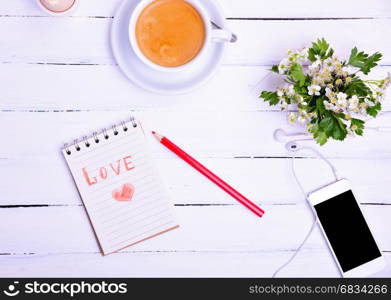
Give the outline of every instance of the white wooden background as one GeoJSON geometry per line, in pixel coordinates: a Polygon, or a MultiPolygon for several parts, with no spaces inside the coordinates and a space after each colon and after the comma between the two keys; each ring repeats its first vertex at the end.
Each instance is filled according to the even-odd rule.
{"type": "MultiPolygon", "coordinates": [[[[13,0],[0,2],[0,276],[268,276],[293,253],[310,226],[312,214],[294,182],[290,169],[290,160],[283,146],[273,141],[272,134],[277,127],[289,127],[283,114],[262,103],[256,96],[261,89],[273,87],[274,77],[265,78],[271,65],[277,62],[287,49],[302,46],[319,37],[326,37],[340,56],[347,55],[353,45],[368,52],[381,51],[385,57],[373,76],[382,77],[391,71],[391,1],[386,0],[271,1],[261,0],[219,0],[225,11],[229,27],[240,37],[237,44],[229,45],[223,65],[214,78],[200,89],[189,94],[173,97],[159,96],[140,90],[127,81],[116,66],[109,46],[109,33],[114,14],[121,0],[81,0],[75,15],[59,18],[48,16],[37,8],[34,0],[13,0]],[[107,257],[102,257],[81,203],[59,150],[62,143],[82,134],[126,117],[131,113],[142,119],[146,127],[166,134],[249,197],[266,209],[265,218],[259,219],[151,139],[150,143],[163,178],[168,187],[182,228],[107,257]]],[[[391,133],[367,132],[364,137],[341,143],[332,142],[321,150],[351,182],[373,228],[385,257],[391,261],[391,201],[390,197],[391,167],[391,133]]],[[[280,275],[295,277],[318,276],[338,276],[337,269],[321,235],[317,228],[300,254],[280,275]]],[[[331,177],[329,170],[319,161],[303,152],[303,158],[297,161],[299,174],[308,191],[327,182],[331,177]]],[[[373,124],[391,125],[391,114],[386,114],[373,124]]],[[[391,276],[391,264],[379,276],[391,276]]],[[[386,112],[391,110],[390,95],[384,106],[386,112]]]]}

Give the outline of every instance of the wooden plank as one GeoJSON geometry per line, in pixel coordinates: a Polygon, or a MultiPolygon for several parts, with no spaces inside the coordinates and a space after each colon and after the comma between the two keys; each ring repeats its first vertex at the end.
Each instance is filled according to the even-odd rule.
{"type": "Polygon", "coordinates": [[[389,2],[386,0],[378,0],[369,2],[364,0],[346,0],[342,2],[337,0],[327,1],[327,5],[320,5],[319,2],[310,0],[289,1],[279,0],[274,1],[260,0],[247,0],[243,1],[231,0],[218,0],[226,10],[227,16],[232,17],[273,18],[340,18],[371,17],[390,17],[389,2]]]}
{"type": "MultiPolygon", "coordinates": [[[[101,254],[68,254],[21,256],[0,256],[0,276],[5,277],[127,277],[270,277],[279,266],[286,262],[293,253],[289,251],[273,252],[264,251],[254,252],[191,252],[121,253],[102,258],[101,254]]],[[[280,272],[279,277],[339,277],[340,275],[333,259],[327,249],[310,250],[303,250],[287,268],[280,272]]],[[[389,264],[386,269],[374,275],[374,277],[389,277],[391,273],[391,268],[389,264]]],[[[386,259],[390,261],[391,253],[384,253],[386,259]]]]}
{"type": "MultiPolygon", "coordinates": [[[[241,252],[204,252],[200,253],[190,251],[186,252],[121,253],[103,257],[99,254],[72,254],[24,255],[0,256],[0,276],[5,277],[130,277],[270,277],[275,270],[289,258],[292,252],[241,252]]],[[[335,277],[339,276],[337,268],[332,258],[326,249],[309,252],[305,250],[279,275],[283,277],[335,277]]],[[[389,268],[386,275],[390,274],[389,268]]]]}
{"type": "MultiPolygon", "coordinates": [[[[136,87],[125,78],[116,66],[110,65],[88,66],[17,64],[4,64],[0,73],[0,81],[2,85],[2,91],[0,97],[0,110],[102,110],[107,111],[128,110],[191,111],[277,111],[279,107],[271,107],[258,97],[262,90],[272,90],[283,83],[283,79],[279,76],[270,72],[270,66],[239,66],[223,65],[214,77],[202,87],[190,93],[176,96],[165,96],[146,92],[136,87]],[[21,88],[15,88],[15,82],[18,82],[21,88]]],[[[388,72],[391,72],[391,66],[375,68],[369,77],[373,79],[381,79],[386,77],[388,72]]],[[[391,112],[391,91],[383,104],[383,109],[391,112]]]]}
{"type": "MultiPolygon", "coordinates": [[[[293,253],[289,251],[273,252],[264,251],[256,252],[204,252],[200,253],[190,251],[186,252],[132,253],[124,253],[103,257],[99,254],[72,254],[9,256],[0,256],[0,276],[5,277],[130,277],[270,277],[278,267],[284,263],[293,253]]],[[[334,261],[327,249],[320,249],[313,251],[303,250],[288,267],[279,274],[280,277],[340,277],[334,261]]],[[[388,265],[385,270],[375,275],[381,277],[390,277],[391,269],[388,265]]],[[[387,260],[391,259],[390,253],[384,253],[387,260]]]]}
{"type": "MultiPolygon", "coordinates": [[[[238,43],[228,45],[225,61],[226,64],[270,65],[280,61],[286,50],[293,48],[299,48],[311,42],[320,37],[324,37],[333,45],[338,45],[335,52],[342,57],[348,56],[352,47],[356,46],[361,50],[372,52],[379,51],[384,54],[382,64],[391,65],[391,45],[384,37],[388,35],[391,24],[391,19],[326,20],[228,20],[228,27],[238,35],[238,43]],[[354,33],[360,32],[359,37],[354,33]]],[[[114,64],[108,37],[112,20],[107,18],[18,18],[0,18],[0,34],[4,42],[0,44],[1,62],[6,63],[14,62],[21,63],[64,63],[87,64],[114,64]],[[35,41],[29,44],[26,48],[26,41],[35,41]]]]}
{"type": "MultiPolygon", "coordinates": [[[[77,66],[4,64],[0,73],[0,79],[3,88],[0,98],[0,110],[7,110],[115,110],[157,110],[161,111],[172,110],[180,111],[232,109],[239,110],[275,110],[258,99],[261,90],[274,87],[277,83],[281,83],[281,79],[269,72],[270,67],[246,67],[223,66],[218,72],[207,84],[191,93],[175,96],[167,96],[150,93],[136,87],[124,77],[117,66],[110,65],[88,66],[77,66]],[[23,89],[15,89],[14,82],[22,82],[23,89]],[[213,101],[209,100],[213,97],[213,101]]],[[[391,67],[377,68],[377,77],[385,76],[391,67]]],[[[391,104],[387,106],[391,109],[391,104]]]]}
{"type": "MultiPolygon", "coordinates": [[[[198,252],[252,252],[275,251],[291,251],[299,245],[311,226],[314,216],[308,205],[304,204],[296,205],[264,205],[266,212],[265,217],[259,218],[241,206],[190,206],[174,207],[179,219],[180,228],[126,249],[122,252],[198,252]]],[[[16,208],[0,209],[1,238],[0,253],[18,255],[30,253],[37,254],[84,253],[98,253],[99,249],[83,206],[64,206],[62,207],[24,208],[16,208]]],[[[391,239],[389,234],[391,206],[387,205],[363,205],[363,209],[377,239],[381,251],[391,251],[391,239]]],[[[305,245],[305,249],[325,249],[327,245],[317,227],[305,245]]]]}
{"type": "MultiPolygon", "coordinates": [[[[346,0],[342,2],[337,0],[329,0],[326,5],[319,5],[318,2],[309,0],[297,0],[293,2],[281,0],[270,1],[262,0],[247,0],[243,1],[231,0],[219,0],[218,2],[222,5],[227,17],[241,18],[245,17],[272,18],[306,18],[310,17],[327,18],[354,17],[385,17],[390,16],[389,4],[387,0],[365,1],[367,0],[346,0]]],[[[79,1],[79,5],[76,11],[71,15],[78,16],[104,16],[109,17],[113,15],[121,0],[94,0],[93,3],[90,1],[79,1]]],[[[11,0],[0,7],[0,15],[37,16],[47,16],[47,14],[38,9],[34,1],[18,0],[11,0]]]]}
{"type": "MultiPolygon", "coordinates": [[[[67,168],[62,158],[54,154],[43,157],[29,157],[0,160],[0,177],[2,181],[0,185],[0,206],[31,205],[81,205],[80,199],[67,168]],[[55,180],[51,174],[56,174],[55,180]],[[23,188],[18,188],[22,182],[23,188]]],[[[201,161],[249,198],[262,205],[277,204],[294,204],[303,202],[303,196],[296,184],[290,168],[290,159],[237,159],[231,158],[217,159],[203,158],[201,161]]],[[[206,205],[220,204],[237,205],[235,200],[187,165],[182,161],[173,157],[156,159],[156,163],[159,168],[161,176],[169,192],[172,202],[179,205],[197,204],[206,205]]],[[[391,159],[375,159],[333,159],[332,163],[336,166],[342,176],[350,180],[357,198],[361,203],[374,203],[391,204],[391,199],[385,190],[391,180],[391,159]],[[369,170],[376,170],[376,176],[370,175],[369,170]]],[[[311,191],[333,180],[332,174],[328,166],[321,161],[313,159],[296,159],[295,168],[306,191],[311,191]],[[318,175],[311,175],[315,169],[318,175]]]]}
{"type": "MultiPolygon", "coordinates": [[[[141,120],[146,131],[157,130],[168,136],[198,158],[207,157],[273,157],[280,156],[285,157],[289,155],[283,145],[274,141],[273,132],[278,128],[284,128],[289,132],[297,132],[300,128],[289,126],[285,114],[278,112],[247,112],[225,111],[218,112],[201,112],[197,111],[180,113],[163,111],[155,111],[139,112],[135,115],[141,120]]],[[[110,125],[130,115],[130,111],[119,111],[115,112],[58,112],[48,113],[18,112],[0,112],[0,127],[9,129],[3,131],[2,138],[5,142],[0,149],[0,157],[5,158],[25,157],[36,158],[52,157],[56,155],[60,157],[60,148],[64,142],[68,142],[100,128],[110,125]]],[[[391,144],[384,142],[391,133],[368,130],[364,137],[350,138],[343,142],[331,141],[320,149],[324,155],[331,157],[368,158],[387,159],[391,158],[391,144]]],[[[153,139],[152,135],[147,135],[155,157],[172,157],[172,153],[165,149],[153,139]]],[[[372,122],[370,126],[390,126],[391,113],[387,113],[372,122]]],[[[308,157],[313,157],[311,153],[306,152],[299,154],[308,157]]],[[[314,142],[305,142],[310,146],[314,142]]]]}

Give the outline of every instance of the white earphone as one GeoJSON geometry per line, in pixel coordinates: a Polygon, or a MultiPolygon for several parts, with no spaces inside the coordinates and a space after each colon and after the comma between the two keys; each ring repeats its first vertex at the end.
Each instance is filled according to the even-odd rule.
{"type": "MultiPolygon", "coordinates": [[[[273,135],[274,141],[281,143],[285,143],[285,149],[292,154],[292,160],[291,167],[294,178],[303,195],[306,200],[308,196],[300,182],[294,168],[295,153],[302,150],[309,150],[313,152],[318,158],[322,160],[330,167],[332,171],[336,181],[341,180],[337,170],[335,167],[326,157],[313,147],[305,145],[303,147],[300,142],[307,141],[313,141],[313,139],[309,133],[302,132],[298,132],[288,133],[283,129],[279,128],[274,131],[273,135]]],[[[277,274],[284,268],[291,263],[307,241],[316,225],[317,218],[314,214],[313,222],[310,229],[303,240],[298,247],[292,256],[282,265],[273,273],[272,277],[276,277],[277,274]]],[[[382,132],[391,132],[391,127],[378,126],[380,127],[365,127],[368,129],[377,131],[382,132]]]]}
{"type": "MultiPolygon", "coordinates": [[[[309,150],[313,152],[318,158],[322,160],[330,167],[337,182],[340,178],[337,171],[337,170],[333,164],[324,156],[320,152],[314,148],[309,146],[303,146],[298,142],[306,141],[310,141],[314,139],[310,138],[308,133],[303,133],[299,132],[293,133],[288,133],[282,129],[278,129],[274,131],[273,137],[275,141],[280,142],[285,142],[285,148],[288,152],[292,153],[292,160],[291,167],[294,178],[306,201],[308,196],[299,180],[294,167],[295,153],[302,150],[309,150]],[[288,140],[288,138],[293,138],[291,137],[296,137],[296,139],[288,140]],[[303,136],[307,136],[307,138],[302,138],[303,136]]],[[[314,218],[310,229],[294,253],[291,257],[274,272],[272,276],[273,278],[284,268],[291,263],[296,256],[302,248],[310,236],[316,225],[317,218],[314,214],[314,218]]]]}
{"type": "Polygon", "coordinates": [[[287,138],[296,137],[296,138],[301,137],[308,137],[306,138],[295,139],[295,141],[307,141],[313,140],[310,136],[310,134],[305,132],[296,132],[288,133],[283,129],[279,128],[275,130],[273,134],[273,137],[276,142],[286,142],[287,140],[287,138]]]}

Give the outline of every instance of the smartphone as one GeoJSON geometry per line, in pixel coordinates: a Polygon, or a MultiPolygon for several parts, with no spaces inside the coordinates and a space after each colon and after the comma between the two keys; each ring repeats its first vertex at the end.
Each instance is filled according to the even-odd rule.
{"type": "Polygon", "coordinates": [[[385,260],[374,238],[370,228],[365,219],[362,211],[352,191],[349,183],[345,178],[336,182],[321,188],[309,194],[308,199],[314,210],[317,216],[318,221],[336,262],[343,277],[364,277],[379,271],[386,266],[385,260]]]}

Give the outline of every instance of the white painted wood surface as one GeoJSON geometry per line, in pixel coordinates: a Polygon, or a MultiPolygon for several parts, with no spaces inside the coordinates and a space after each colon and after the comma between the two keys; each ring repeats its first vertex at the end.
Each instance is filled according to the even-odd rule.
{"type": "MultiPolygon", "coordinates": [[[[345,56],[354,45],[367,52],[382,51],[384,58],[372,75],[381,78],[391,71],[391,2],[386,0],[366,1],[312,1],[220,0],[228,19],[228,26],[240,36],[238,43],[229,47],[222,67],[206,85],[190,94],[172,97],[154,95],[143,91],[129,83],[121,74],[112,56],[108,42],[110,25],[115,11],[121,0],[80,0],[80,5],[73,16],[56,18],[48,16],[37,8],[34,1],[14,0],[0,3],[0,125],[2,129],[0,156],[0,276],[268,276],[293,253],[310,226],[312,215],[293,180],[290,170],[290,160],[283,146],[272,141],[272,132],[279,127],[289,128],[284,115],[262,103],[257,97],[260,90],[275,86],[279,79],[268,73],[270,65],[277,62],[286,49],[306,44],[318,37],[325,37],[332,43],[338,55],[345,56]],[[265,217],[259,220],[228,196],[151,139],[150,143],[158,166],[170,193],[181,223],[181,228],[106,258],[101,256],[80,200],[59,151],[63,142],[124,117],[131,113],[140,118],[147,129],[157,129],[168,135],[245,194],[267,210],[265,217]]],[[[391,181],[391,134],[368,131],[365,136],[341,143],[331,142],[321,150],[351,182],[373,228],[386,259],[391,260],[391,202],[389,185],[391,181]]],[[[338,272],[320,232],[316,230],[295,261],[282,272],[280,276],[338,276],[338,272]]],[[[309,153],[303,153],[297,161],[298,173],[308,191],[330,180],[329,170],[309,153]]],[[[370,125],[391,126],[391,96],[384,103],[386,113],[370,125]]],[[[391,262],[385,271],[376,276],[391,276],[391,262]]]]}

